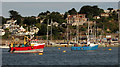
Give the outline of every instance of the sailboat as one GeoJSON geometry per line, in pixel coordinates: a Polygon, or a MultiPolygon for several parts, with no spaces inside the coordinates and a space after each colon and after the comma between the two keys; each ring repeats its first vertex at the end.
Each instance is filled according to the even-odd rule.
{"type": "MultiPolygon", "coordinates": [[[[88,23],[88,31],[87,40],[87,44],[81,47],[74,46],[70,48],[72,49],[70,50],[94,50],[98,49],[98,44],[94,42],[90,42],[89,33],[89,21],[88,23]]],[[[96,39],[95,38],[95,40],[96,40],[96,39]]]]}

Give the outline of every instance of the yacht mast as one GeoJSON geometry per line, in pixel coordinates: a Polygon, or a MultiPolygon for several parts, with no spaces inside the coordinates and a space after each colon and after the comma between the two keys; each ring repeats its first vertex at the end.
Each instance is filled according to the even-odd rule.
{"type": "Polygon", "coordinates": [[[47,27],[47,46],[48,44],[48,30],[49,20],[48,18],[47,27]]]}
{"type": "Polygon", "coordinates": [[[52,40],[52,24],[53,22],[51,18],[51,20],[51,42],[52,40]]]}
{"type": "Polygon", "coordinates": [[[89,41],[89,17],[88,20],[88,30],[87,41],[89,41]]]}

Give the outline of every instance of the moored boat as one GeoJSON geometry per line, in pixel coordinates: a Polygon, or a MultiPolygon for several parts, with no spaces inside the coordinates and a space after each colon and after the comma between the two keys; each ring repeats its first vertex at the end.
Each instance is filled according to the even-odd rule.
{"type": "MultiPolygon", "coordinates": [[[[90,24],[88,21],[88,30],[87,41],[85,45],[81,47],[75,46],[71,47],[71,50],[94,50],[98,49],[98,44],[94,42],[96,42],[96,36],[94,37],[92,42],[91,43],[89,34],[90,30],[89,31],[90,26],[89,28],[90,24]]],[[[94,24],[96,25],[96,21],[94,24]]],[[[95,30],[95,29],[94,28],[94,30],[95,30]]],[[[96,35],[96,32],[95,33],[96,35]]]]}
{"type": "Polygon", "coordinates": [[[90,43],[86,45],[85,45],[82,47],[71,47],[71,50],[94,50],[98,49],[98,44],[90,43]]]}
{"type": "Polygon", "coordinates": [[[11,47],[11,48],[10,52],[13,53],[39,53],[43,52],[44,44],[45,43],[41,44],[40,44],[36,46],[32,46],[24,47],[11,47]]]}
{"type": "Polygon", "coordinates": [[[43,53],[43,51],[45,43],[38,43],[38,40],[37,39],[33,40],[28,40],[27,42],[24,38],[24,44],[17,45],[12,43],[11,44],[9,52],[14,53],[43,53]]]}

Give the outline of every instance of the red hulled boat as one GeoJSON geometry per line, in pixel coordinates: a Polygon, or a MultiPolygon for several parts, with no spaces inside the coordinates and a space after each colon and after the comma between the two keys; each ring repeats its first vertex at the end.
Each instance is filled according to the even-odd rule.
{"type": "Polygon", "coordinates": [[[24,44],[17,45],[12,43],[11,42],[10,51],[12,53],[43,53],[43,51],[45,43],[38,43],[38,40],[36,39],[34,40],[29,40],[27,43],[24,39],[24,44]]]}

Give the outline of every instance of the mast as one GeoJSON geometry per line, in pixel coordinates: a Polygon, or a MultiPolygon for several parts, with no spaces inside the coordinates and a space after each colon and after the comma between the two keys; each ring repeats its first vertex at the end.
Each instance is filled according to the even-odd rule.
{"type": "Polygon", "coordinates": [[[52,40],[52,23],[53,23],[51,18],[51,42],[52,40]]]}
{"type": "Polygon", "coordinates": [[[88,20],[88,32],[87,41],[89,41],[89,17],[88,20]]]}
{"type": "Polygon", "coordinates": [[[79,18],[77,13],[77,23],[76,27],[77,31],[76,30],[77,40],[77,44],[79,40],[79,24],[78,26],[79,18]]]}
{"type": "Polygon", "coordinates": [[[47,46],[48,44],[48,30],[49,20],[48,18],[47,27],[47,46]]]}
{"type": "Polygon", "coordinates": [[[68,40],[68,17],[67,19],[67,42],[68,40]]]}
{"type": "Polygon", "coordinates": [[[96,22],[94,20],[94,25],[95,29],[94,27],[95,31],[95,34],[94,39],[95,37],[95,43],[96,41],[96,22]]]}
{"type": "Polygon", "coordinates": [[[118,16],[119,28],[119,44],[120,42],[120,10],[118,10],[118,16]]]}

